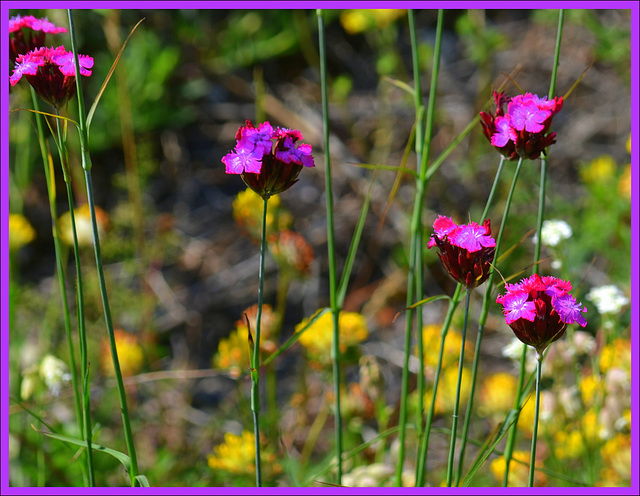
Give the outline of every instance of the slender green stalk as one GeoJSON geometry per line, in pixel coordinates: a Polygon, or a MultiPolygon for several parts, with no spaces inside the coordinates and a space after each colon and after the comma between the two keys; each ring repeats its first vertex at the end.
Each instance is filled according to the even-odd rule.
{"type": "MultiPolygon", "coordinates": [[[[535,246],[533,272],[539,274],[539,263],[541,251],[542,226],[544,218],[544,212],[546,189],[546,179],[547,171],[546,156],[544,153],[541,158],[540,188],[537,224],[537,240],[535,246]]],[[[555,92],[555,88],[559,61],[564,19],[564,9],[560,9],[559,13],[557,33],[553,64],[548,97],[552,98],[555,92]]],[[[506,469],[503,483],[506,488],[507,484],[512,454],[515,441],[517,420],[511,428],[507,441],[505,451],[506,469]]],[[[524,362],[526,358],[526,346],[522,353],[520,373],[520,381],[522,384],[524,371],[524,362]]],[[[519,388],[516,395],[514,406],[519,405],[521,398],[521,388],[519,388]]]]}
{"type": "Polygon", "coordinates": [[[466,288],[466,293],[465,310],[463,326],[461,338],[461,348],[459,358],[459,368],[453,414],[453,419],[449,455],[447,469],[447,487],[451,487],[453,476],[453,469],[455,453],[456,435],[457,429],[460,394],[464,364],[464,352],[468,318],[468,312],[470,304],[471,289],[466,288]]]}
{"type": "MultiPolygon", "coordinates": [[[[492,291],[495,272],[493,269],[484,285],[485,291],[479,321],[478,331],[473,359],[471,386],[463,428],[458,469],[456,475],[455,486],[457,486],[460,480],[463,468],[470,420],[472,411],[477,379],[482,338],[484,329],[492,300],[492,291]]],[[[502,218],[500,227],[496,238],[495,255],[494,260],[497,260],[500,250],[504,231],[508,217],[513,196],[523,160],[520,159],[517,166],[509,193],[505,205],[505,209],[502,218]]],[[[501,157],[499,168],[486,206],[481,219],[485,219],[488,213],[489,205],[492,200],[505,159],[501,157]]]]}
{"type": "Polygon", "coordinates": [[[341,485],[342,473],[342,424],[340,400],[339,335],[339,308],[337,298],[337,275],[336,268],[333,211],[333,203],[329,141],[328,104],[327,88],[326,55],[324,25],[324,13],[322,9],[317,9],[319,45],[321,90],[322,96],[323,122],[325,177],[325,190],[327,221],[327,240],[329,272],[330,305],[333,316],[333,338],[332,343],[333,381],[335,400],[335,438],[337,485],[341,485]]]}
{"type": "MultiPolygon", "coordinates": [[[[55,173],[50,161],[44,136],[43,115],[35,113],[38,138],[43,162],[48,193],[50,212],[52,220],[52,232],[56,262],[56,269],[63,310],[63,319],[68,348],[72,387],[74,395],[74,404],[78,426],[81,433],[83,429],[81,400],[78,387],[77,368],[75,358],[75,353],[71,330],[71,321],[65,282],[65,272],[63,262],[62,250],[60,239],[56,201],[55,173]]],[[[39,105],[35,90],[31,86],[33,109],[39,112],[39,105]]]]}
{"type": "MultiPolygon", "coordinates": [[[[417,36],[413,9],[408,9],[408,19],[412,52],[413,77],[414,81],[414,105],[416,110],[415,141],[416,162],[422,165],[422,156],[424,136],[424,119],[419,116],[424,115],[419,61],[417,36]]],[[[422,328],[423,324],[422,311],[416,311],[416,343],[418,352],[419,366],[417,377],[417,390],[418,398],[423,398],[425,391],[424,358],[424,348],[422,328]]],[[[423,293],[423,264],[418,262],[415,266],[415,289],[417,298],[421,300],[423,293]]],[[[424,401],[417,401],[417,437],[419,441],[423,435],[424,401]]],[[[415,239],[416,259],[421,262],[423,258],[422,245],[424,232],[420,229],[415,239]]],[[[404,437],[404,430],[400,431],[404,437]]]]}
{"type": "Polygon", "coordinates": [[[461,299],[463,284],[457,284],[453,297],[451,298],[445,319],[441,328],[441,338],[439,354],[433,385],[433,390],[429,410],[427,416],[426,425],[423,438],[420,440],[419,453],[416,469],[416,487],[421,487],[425,485],[426,475],[426,466],[428,447],[433,419],[435,410],[435,405],[442,365],[446,337],[454,314],[461,299]]]}
{"type": "MultiPolygon", "coordinates": [[[[58,138],[57,143],[66,188],[74,249],[74,258],[76,270],[76,306],[81,363],[82,393],[82,407],[83,411],[80,423],[82,439],[90,446],[92,437],[90,403],[90,392],[88,382],[89,373],[84,308],[83,283],[78,240],[74,208],[73,194],[68,166],[68,150],[66,144],[66,133],[62,133],[61,129],[62,121],[58,118],[57,125],[58,138]]],[[[86,460],[90,487],[95,487],[95,478],[92,449],[87,449],[84,455],[86,460]]],[[[57,107],[54,112],[59,115],[57,107]]]]}
{"type": "Polygon", "coordinates": [[[263,211],[261,231],[260,258],[259,276],[258,307],[256,320],[255,339],[253,346],[253,351],[251,361],[251,378],[252,382],[251,393],[251,408],[253,416],[254,425],[255,445],[256,485],[262,487],[261,451],[260,440],[260,426],[259,422],[260,404],[259,376],[260,352],[261,324],[263,301],[264,263],[266,248],[266,225],[268,202],[269,197],[267,195],[263,200],[263,211]]]}
{"type": "Polygon", "coordinates": [[[536,454],[537,440],[539,417],[541,379],[542,357],[542,353],[536,352],[537,365],[536,370],[536,393],[535,410],[533,431],[531,447],[530,469],[529,474],[529,487],[534,487],[535,465],[535,458],[536,454]]]}
{"type": "Polygon", "coordinates": [[[505,471],[503,479],[503,487],[508,487],[508,480],[510,468],[510,464],[512,460],[513,453],[517,431],[517,425],[519,420],[520,404],[522,402],[524,379],[526,372],[526,364],[527,346],[523,346],[523,348],[520,360],[518,385],[516,391],[516,395],[514,399],[513,408],[516,412],[514,424],[509,431],[504,453],[504,457],[506,462],[505,467],[505,471]]]}
{"type": "Polygon", "coordinates": [[[76,75],[76,86],[78,105],[78,119],[82,164],[85,174],[88,203],[91,215],[95,255],[100,291],[109,341],[123,423],[124,435],[130,461],[129,477],[132,486],[137,486],[138,467],[127,403],[126,394],[117,352],[116,343],[102,260],[91,173],[91,160],[88,144],[88,133],[79,66],[78,54],[72,10],[68,8],[68,14],[72,49],[74,56],[74,64],[76,75]]]}
{"type": "MultiPolygon", "coordinates": [[[[425,472],[429,438],[434,412],[439,380],[442,364],[442,360],[446,338],[452,317],[455,310],[460,301],[460,296],[462,289],[462,285],[458,284],[451,300],[445,320],[442,327],[440,349],[438,363],[437,363],[431,402],[426,424],[426,434],[421,441],[416,472],[416,487],[424,486],[426,474],[425,472]]],[[[502,155],[494,180],[493,184],[480,220],[486,218],[493,201],[504,165],[505,159],[502,155]]],[[[468,431],[468,419],[471,417],[469,409],[465,418],[465,427],[463,433],[463,442],[461,446],[461,459],[462,459],[465,447],[465,432],[468,431]]],[[[470,404],[473,399],[473,387],[475,375],[477,371],[477,364],[474,357],[474,375],[472,379],[472,391],[470,395],[470,404]]],[[[458,486],[459,475],[455,485],[458,486]]],[[[479,328],[479,335],[483,331],[479,328]]]]}
{"type": "MultiPolygon", "coordinates": [[[[416,148],[417,164],[416,192],[411,222],[409,267],[407,287],[407,308],[415,303],[414,297],[421,299],[423,294],[423,236],[422,213],[427,183],[426,167],[429,155],[435,110],[435,102],[441,47],[443,16],[443,10],[439,9],[438,13],[429,97],[424,133],[420,119],[416,123],[416,148]]],[[[395,478],[395,486],[401,486],[405,452],[409,372],[408,366],[411,349],[411,337],[413,326],[413,310],[406,311],[404,353],[399,420],[399,447],[395,478]]],[[[409,17],[412,48],[416,116],[422,115],[421,87],[419,73],[419,63],[417,51],[417,41],[412,10],[409,17]]],[[[422,337],[422,314],[417,310],[416,315],[417,338],[419,359],[424,360],[422,337]]],[[[417,426],[418,439],[423,436],[423,403],[419,400],[417,426]]],[[[424,370],[422,366],[418,376],[418,393],[421,399],[424,395],[424,370]]]]}

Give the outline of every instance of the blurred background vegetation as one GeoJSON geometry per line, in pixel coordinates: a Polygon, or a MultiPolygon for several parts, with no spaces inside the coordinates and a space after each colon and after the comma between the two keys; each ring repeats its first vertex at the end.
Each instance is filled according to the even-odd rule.
{"type": "MultiPolygon", "coordinates": [[[[126,355],[132,363],[128,392],[141,469],[154,486],[206,486],[252,484],[252,479],[209,468],[207,457],[229,432],[251,427],[245,380],[211,368],[220,341],[230,334],[245,309],[256,302],[258,251],[254,240],[234,221],[233,200],[245,187],[238,177],[225,175],[221,157],[233,148],[235,132],[248,119],[299,129],[314,149],[316,169],[303,171],[299,184],[280,197],[292,230],[301,233],[316,253],[307,277],[290,282],[282,338],[290,336],[300,321],[328,303],[323,158],[316,14],[311,10],[94,10],[76,10],[79,51],[95,58],[92,77],[84,79],[86,100],[93,101],[124,39],[139,20],[145,19],[132,37],[95,114],[90,139],[97,204],[105,211],[103,248],[116,327],[132,336],[126,355]]],[[[556,91],[561,96],[588,70],[553,121],[558,141],[550,149],[546,219],[563,219],[574,233],[557,247],[544,249],[541,272],[573,280],[577,298],[589,307],[587,332],[596,337],[601,326],[596,308],[583,297],[591,287],[613,283],[630,296],[631,216],[630,122],[631,85],[630,11],[608,10],[567,10],[556,91]]],[[[330,114],[339,260],[343,260],[373,173],[357,163],[400,165],[414,120],[413,99],[396,82],[413,84],[408,29],[405,11],[329,10],[327,16],[330,114]]],[[[446,10],[432,157],[439,155],[488,102],[492,91],[510,77],[523,90],[543,95],[548,91],[557,20],[556,10],[446,10]]],[[[17,399],[27,374],[48,352],[66,361],[46,187],[31,115],[18,111],[10,115],[10,208],[33,226],[32,240],[12,250],[10,392],[17,399]]],[[[382,363],[393,422],[400,372],[390,350],[401,352],[403,318],[392,318],[404,308],[408,229],[414,189],[412,178],[405,176],[390,206],[387,202],[396,173],[380,170],[373,179],[372,204],[345,309],[365,315],[370,335],[362,350],[382,363]]],[[[428,185],[425,233],[438,213],[460,221],[478,221],[500,160],[477,126],[454,150],[428,185]]],[[[83,253],[94,409],[100,443],[124,450],[114,385],[101,361],[104,325],[91,248],[83,253]]],[[[37,484],[40,455],[46,459],[46,486],[77,485],[80,477],[69,463],[71,451],[51,440],[43,441],[28,425],[34,421],[15,403],[11,408],[11,483],[16,486],[37,484]]],[[[515,249],[499,266],[505,278],[528,268],[532,261],[540,166],[531,161],[523,169],[503,244],[515,249]]],[[[278,399],[286,429],[292,391],[297,390],[296,373],[307,366],[298,344],[277,361],[278,399]]],[[[69,390],[55,398],[43,387],[24,401],[57,426],[74,426],[69,390]]],[[[416,11],[424,88],[429,84],[436,11],[416,11]]],[[[511,338],[495,307],[487,329],[485,354],[494,358],[493,369],[512,370],[500,350],[511,338]]],[[[435,253],[426,251],[426,296],[452,292],[454,285],[442,271],[435,253]]],[[[329,457],[321,441],[308,467],[281,466],[280,485],[300,483],[329,457]]],[[[99,484],[127,484],[118,462],[107,456],[97,456],[99,484]]],[[[85,202],[84,186],[75,133],[69,133],[77,204],[85,202]]],[[[513,172],[509,163],[490,217],[497,227],[513,172]]],[[[9,13],[47,17],[58,26],[67,26],[66,10],[33,10],[9,13]]],[[[30,105],[27,85],[16,85],[9,96],[11,109],[30,105]]],[[[277,265],[267,260],[267,302],[275,304],[277,265]]],[[[443,307],[434,304],[424,308],[425,323],[441,324],[443,307]]],[[[48,36],[47,45],[71,47],[67,35],[48,36]]],[[[619,315],[619,329],[629,328],[630,310],[619,315]]],[[[477,484],[496,484],[488,472],[477,484]]],[[[67,210],[66,199],[60,193],[58,212],[67,210]]],[[[520,92],[507,80],[507,94],[520,92]]],[[[317,413],[309,406],[307,427],[317,413]]],[[[295,439],[290,450],[304,450],[295,439]]],[[[406,166],[416,167],[412,153],[406,166]]]]}

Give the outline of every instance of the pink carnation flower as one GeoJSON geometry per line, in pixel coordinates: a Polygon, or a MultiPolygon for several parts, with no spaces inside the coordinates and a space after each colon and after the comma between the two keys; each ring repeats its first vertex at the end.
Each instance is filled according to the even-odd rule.
{"type": "Polygon", "coordinates": [[[518,283],[505,285],[506,294],[497,296],[496,302],[502,305],[505,321],[523,343],[534,347],[540,354],[551,343],[563,335],[568,324],[576,323],[583,327],[587,326],[587,321],[582,314],[587,311],[569,292],[572,288],[571,283],[551,276],[542,277],[535,274],[518,283]]]}
{"type": "Polygon", "coordinates": [[[296,143],[303,138],[299,131],[282,128],[273,128],[268,121],[261,123],[257,128],[247,119],[246,125],[239,128],[236,134],[236,146],[234,150],[223,157],[222,161],[226,167],[226,174],[241,174],[243,181],[258,194],[265,198],[284,191],[293,185],[303,167],[314,167],[315,163],[311,153],[312,149],[311,145],[296,143]]]}

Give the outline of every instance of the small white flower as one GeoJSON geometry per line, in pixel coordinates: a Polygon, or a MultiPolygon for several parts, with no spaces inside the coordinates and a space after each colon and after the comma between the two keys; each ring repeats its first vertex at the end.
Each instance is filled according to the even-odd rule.
{"type": "Polygon", "coordinates": [[[592,288],[586,296],[587,300],[592,301],[601,315],[610,314],[615,314],[619,313],[621,309],[629,303],[629,300],[617,286],[613,285],[606,285],[598,287],[592,288]]]}
{"type": "Polygon", "coordinates": [[[53,396],[58,396],[60,392],[63,382],[69,382],[71,378],[66,365],[63,361],[51,355],[46,355],[41,362],[39,372],[41,377],[53,396]]]}
{"type": "Polygon", "coordinates": [[[522,353],[523,348],[527,346],[523,343],[519,339],[514,337],[509,344],[502,348],[502,355],[513,360],[520,360],[522,353]]]}
{"type": "MultiPolygon", "coordinates": [[[[555,247],[562,241],[571,237],[573,233],[572,228],[565,221],[557,219],[545,220],[542,226],[542,244],[551,247],[555,247]]],[[[533,237],[533,242],[537,244],[537,232],[533,237]]]]}

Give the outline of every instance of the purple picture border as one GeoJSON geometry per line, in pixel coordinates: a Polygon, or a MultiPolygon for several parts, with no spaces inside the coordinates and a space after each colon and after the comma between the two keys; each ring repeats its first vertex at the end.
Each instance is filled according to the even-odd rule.
{"type": "MultiPolygon", "coordinates": [[[[1,268],[0,273],[1,293],[1,432],[1,493],[14,495],[31,494],[55,495],[70,494],[176,494],[178,488],[9,488],[9,396],[9,300],[8,294],[9,282],[8,224],[9,204],[8,166],[9,162],[9,64],[1,63],[2,112],[1,223],[1,268]]],[[[627,9],[631,11],[632,82],[631,86],[632,186],[632,293],[631,298],[632,338],[632,466],[638,467],[638,405],[638,388],[639,308],[633,302],[638,300],[639,252],[639,145],[638,141],[639,93],[638,36],[640,3],[633,1],[615,2],[591,1],[576,1],[538,2],[525,1],[517,3],[518,9],[563,8],[588,8],[627,9]]],[[[515,4],[499,1],[477,2],[443,1],[437,2],[403,1],[396,2],[384,1],[354,2],[327,1],[271,2],[258,1],[228,2],[184,1],[180,2],[160,1],[106,1],[84,2],[4,1],[1,5],[1,27],[3,52],[8,60],[8,22],[10,9],[63,9],[110,8],[131,9],[135,8],[236,9],[240,6],[244,9],[282,8],[297,9],[332,8],[398,8],[435,9],[439,8],[456,9],[470,8],[505,9],[515,4]]],[[[463,494],[555,494],[559,490],[552,488],[346,488],[329,487],[325,488],[251,488],[251,493],[262,494],[432,494],[436,493],[463,494]]],[[[638,494],[640,488],[638,471],[634,471],[630,488],[560,488],[564,495],[618,494],[638,494]]],[[[179,488],[180,494],[246,494],[249,488],[179,488]]]]}

